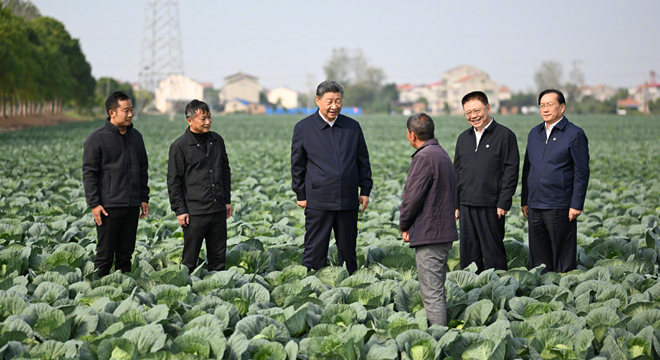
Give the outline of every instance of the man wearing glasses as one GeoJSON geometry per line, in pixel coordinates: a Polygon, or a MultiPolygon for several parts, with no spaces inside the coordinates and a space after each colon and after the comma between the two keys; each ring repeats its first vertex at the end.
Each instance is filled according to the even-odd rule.
{"type": "Polygon", "coordinates": [[[559,90],[549,89],[539,93],[539,104],[544,122],[532,129],[529,134],[523,168],[521,205],[524,216],[528,218],[530,256],[529,260],[530,268],[545,264],[544,272],[551,271],[564,273],[576,269],[577,225],[577,218],[582,212],[590,173],[589,168],[589,155],[587,138],[583,130],[572,123],[563,115],[566,107],[564,95],[559,90]]]}
{"type": "Polygon", "coordinates": [[[509,129],[497,123],[490,115],[490,107],[486,94],[480,91],[475,91],[463,96],[462,103],[466,118],[471,127],[458,136],[456,145],[454,163],[458,196],[455,205],[455,216],[460,226],[460,264],[463,269],[475,262],[479,273],[486,269],[507,270],[507,259],[503,241],[505,233],[505,215],[510,210],[517,185],[519,172],[519,151],[515,134],[509,129]]]}

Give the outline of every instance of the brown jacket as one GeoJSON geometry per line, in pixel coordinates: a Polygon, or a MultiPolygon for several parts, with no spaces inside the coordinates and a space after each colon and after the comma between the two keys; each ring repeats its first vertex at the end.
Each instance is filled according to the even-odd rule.
{"type": "Polygon", "coordinates": [[[458,237],[455,216],[456,185],[453,165],[446,151],[441,147],[436,139],[429,139],[412,156],[412,161],[404,190],[400,212],[400,231],[409,231],[411,247],[439,243],[444,243],[456,241],[458,237]]]}

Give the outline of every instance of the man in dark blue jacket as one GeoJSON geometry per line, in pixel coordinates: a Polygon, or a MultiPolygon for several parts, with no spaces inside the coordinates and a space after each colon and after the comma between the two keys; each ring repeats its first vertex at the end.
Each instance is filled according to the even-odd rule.
{"type": "Polygon", "coordinates": [[[340,265],[344,263],[351,274],[357,269],[356,248],[358,208],[362,203],[362,212],[367,208],[371,189],[373,185],[368,151],[362,130],[357,121],[340,114],[344,90],[342,85],[333,81],[324,81],[316,89],[316,100],[319,110],[296,124],[293,133],[291,155],[292,188],[296,195],[298,205],[305,209],[306,222],[305,247],[302,264],[310,270],[317,270],[326,266],[327,256],[331,230],[334,230],[340,265]]]}
{"type": "Polygon", "coordinates": [[[563,115],[566,107],[564,95],[559,90],[550,89],[542,91],[539,97],[539,104],[544,122],[531,130],[529,134],[526,153],[523,166],[521,203],[524,216],[528,218],[530,256],[529,261],[531,269],[545,263],[545,271],[566,272],[576,269],[577,225],[577,217],[582,213],[589,177],[589,154],[587,138],[583,130],[572,123],[563,115]]]}
{"type": "Polygon", "coordinates": [[[131,271],[131,262],[134,249],[139,218],[145,218],[149,212],[148,162],[146,150],[142,136],[132,125],[133,106],[129,97],[121,92],[115,92],[107,98],[105,105],[108,117],[104,125],[90,134],[84,144],[82,167],[83,182],[87,204],[92,209],[98,237],[97,252],[94,265],[98,275],[102,277],[108,274],[114,264],[115,270],[120,270],[125,273],[131,271]]]}

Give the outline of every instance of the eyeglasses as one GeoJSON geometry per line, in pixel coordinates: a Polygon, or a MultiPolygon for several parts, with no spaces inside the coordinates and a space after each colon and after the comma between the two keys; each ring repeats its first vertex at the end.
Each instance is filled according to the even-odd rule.
{"type": "Polygon", "coordinates": [[[558,104],[556,103],[547,103],[545,104],[541,104],[539,105],[540,109],[551,108],[558,104]]]}
{"type": "Polygon", "coordinates": [[[485,109],[486,108],[480,108],[482,109],[477,109],[465,111],[465,113],[464,113],[466,117],[470,117],[473,114],[477,116],[481,115],[485,109]]]}

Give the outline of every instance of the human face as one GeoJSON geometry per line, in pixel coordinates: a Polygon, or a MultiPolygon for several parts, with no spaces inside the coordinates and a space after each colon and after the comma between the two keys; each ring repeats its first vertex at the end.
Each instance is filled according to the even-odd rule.
{"type": "Polygon", "coordinates": [[[481,132],[484,127],[490,123],[490,108],[489,104],[485,105],[478,99],[473,99],[466,102],[463,106],[464,111],[466,119],[477,131],[481,132]]]}
{"type": "Polygon", "coordinates": [[[540,102],[541,112],[542,117],[546,124],[546,125],[550,125],[560,120],[563,116],[565,109],[566,104],[559,104],[558,98],[557,94],[553,93],[547,93],[542,97],[540,102]]]}
{"type": "Polygon", "coordinates": [[[110,122],[119,128],[124,129],[132,123],[133,111],[133,106],[131,100],[127,99],[128,100],[120,100],[118,108],[115,110],[110,110],[109,113],[110,118],[110,122]]]}
{"type": "Polygon", "coordinates": [[[316,99],[316,103],[319,108],[320,113],[329,121],[335,120],[339,114],[342,108],[342,97],[341,93],[326,92],[320,99],[317,95],[316,99]]]}
{"type": "Polygon", "coordinates": [[[188,117],[187,121],[190,126],[190,129],[193,133],[202,134],[210,132],[212,120],[210,112],[204,112],[198,109],[193,119],[189,118],[188,117]]]}

